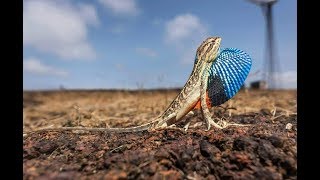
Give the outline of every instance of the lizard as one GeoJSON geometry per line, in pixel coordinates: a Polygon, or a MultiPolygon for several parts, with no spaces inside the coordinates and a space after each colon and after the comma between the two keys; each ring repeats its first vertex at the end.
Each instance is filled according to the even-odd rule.
{"type": "Polygon", "coordinates": [[[120,128],[98,128],[74,127],[44,128],[29,132],[26,135],[31,133],[45,131],[53,131],[76,130],[92,131],[115,132],[134,132],[148,130],[152,130],[161,128],[165,128],[178,122],[194,109],[201,109],[207,129],[208,130],[213,126],[220,129],[225,128],[230,125],[245,126],[241,124],[230,124],[224,121],[221,121],[217,123],[211,118],[209,109],[214,105],[220,105],[233,97],[237,93],[248,74],[251,66],[251,59],[247,54],[240,50],[233,48],[228,48],[220,52],[221,37],[209,37],[203,41],[197,49],[193,69],[187,81],[182,89],[168,107],[161,115],[150,122],[142,125],[132,127],[120,128]],[[232,70],[228,70],[229,67],[232,70]]]}

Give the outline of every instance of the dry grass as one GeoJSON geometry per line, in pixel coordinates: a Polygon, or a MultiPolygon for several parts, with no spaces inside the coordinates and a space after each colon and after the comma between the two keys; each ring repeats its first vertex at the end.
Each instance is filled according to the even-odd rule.
{"type": "MultiPolygon", "coordinates": [[[[24,92],[23,96],[24,100],[23,117],[24,131],[34,130],[40,127],[55,126],[53,127],[66,126],[105,127],[126,127],[145,123],[150,121],[162,113],[176,96],[180,90],[169,90],[165,91],[75,91],[34,92],[24,92]]],[[[281,116],[288,116],[297,112],[296,91],[292,90],[282,91],[264,91],[251,90],[247,91],[241,91],[233,98],[220,107],[215,107],[216,111],[226,111],[230,116],[235,115],[251,113],[251,112],[272,114],[274,120],[281,116]]]]}

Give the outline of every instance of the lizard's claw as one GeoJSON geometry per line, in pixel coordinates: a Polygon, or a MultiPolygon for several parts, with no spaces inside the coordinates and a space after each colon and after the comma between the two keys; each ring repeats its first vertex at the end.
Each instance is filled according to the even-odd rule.
{"type": "Polygon", "coordinates": [[[207,127],[206,131],[209,131],[211,127],[211,126],[210,122],[206,121],[206,125],[207,127]]]}
{"type": "Polygon", "coordinates": [[[224,120],[219,120],[216,124],[213,119],[212,120],[210,116],[209,119],[210,117],[209,121],[208,119],[209,125],[207,125],[209,131],[210,127],[210,125],[212,125],[217,128],[219,129],[223,129],[228,127],[231,126],[251,126],[251,124],[244,124],[232,123],[228,123],[228,122],[224,120]]]}
{"type": "Polygon", "coordinates": [[[184,131],[187,131],[189,127],[191,122],[189,122],[191,121],[187,122],[183,128],[184,128],[184,131]]]}
{"type": "Polygon", "coordinates": [[[183,127],[185,131],[187,131],[189,127],[191,122],[191,118],[193,117],[194,113],[195,112],[192,111],[188,112],[189,113],[185,116],[186,118],[186,123],[184,127],[183,127]]]}

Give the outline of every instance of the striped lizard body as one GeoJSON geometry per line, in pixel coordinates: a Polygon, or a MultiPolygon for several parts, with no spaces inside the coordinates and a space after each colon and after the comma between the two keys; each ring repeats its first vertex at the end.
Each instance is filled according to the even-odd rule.
{"type": "Polygon", "coordinates": [[[219,52],[221,39],[220,37],[210,37],[201,43],[197,50],[193,69],[185,85],[180,92],[164,112],[156,119],[148,123],[139,126],[124,128],[96,128],[74,127],[48,128],[41,129],[31,132],[48,131],[79,130],[92,131],[117,132],[131,132],[162,128],[163,128],[176,123],[183,118],[186,114],[194,109],[201,109],[208,129],[210,129],[211,125],[217,128],[224,128],[230,125],[240,125],[238,124],[229,124],[225,122],[214,122],[210,115],[209,108],[219,105],[229,100],[238,92],[245,80],[249,72],[251,65],[251,58],[243,51],[233,48],[227,48],[219,52]]]}

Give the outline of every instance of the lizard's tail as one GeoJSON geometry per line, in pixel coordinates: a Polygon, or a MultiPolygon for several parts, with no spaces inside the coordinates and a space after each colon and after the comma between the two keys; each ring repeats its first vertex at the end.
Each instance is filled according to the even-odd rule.
{"type": "Polygon", "coordinates": [[[123,128],[97,128],[79,127],[52,127],[54,128],[49,127],[40,129],[37,130],[24,133],[23,134],[24,137],[28,136],[34,133],[38,133],[48,131],[68,131],[77,130],[84,131],[101,132],[105,132],[109,133],[113,132],[117,133],[128,132],[136,132],[148,130],[152,128],[157,121],[154,121],[138,126],[123,128]]]}

